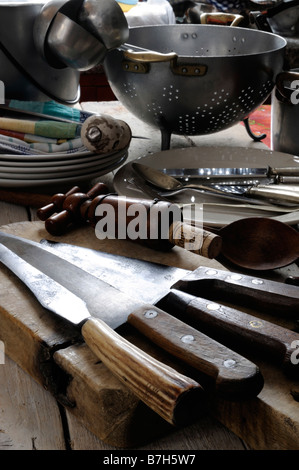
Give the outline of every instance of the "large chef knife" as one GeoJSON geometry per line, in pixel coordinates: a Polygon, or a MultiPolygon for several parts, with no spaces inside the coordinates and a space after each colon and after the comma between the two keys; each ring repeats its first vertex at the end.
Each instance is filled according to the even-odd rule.
{"type": "MultiPolygon", "coordinates": [[[[117,334],[103,320],[92,318],[85,302],[51,278],[35,268],[6,247],[0,244],[0,260],[6,266],[25,283],[43,307],[52,312],[79,326],[84,340],[94,353],[109,367],[112,372],[130,388],[136,395],[161,416],[172,424],[182,424],[190,419],[190,411],[197,414],[205,402],[202,387],[195,381],[156,360],[117,334]]],[[[123,309],[127,307],[125,298],[117,300],[122,303],[123,309]]]]}
{"type": "MultiPolygon", "coordinates": [[[[280,181],[280,177],[294,177],[299,183],[299,166],[293,167],[272,167],[269,166],[265,167],[240,167],[230,168],[226,167],[218,168],[217,167],[211,168],[164,168],[160,170],[167,175],[177,178],[184,178],[188,179],[195,178],[207,178],[211,179],[215,178],[222,180],[236,178],[243,178],[247,179],[251,178],[271,179],[280,181]]],[[[291,180],[295,182],[296,180],[291,180]]]]}
{"type": "MultiPolygon", "coordinates": [[[[68,244],[42,240],[42,244],[55,253],[93,275],[99,277],[123,292],[147,302],[152,302],[156,299],[162,299],[157,304],[169,312],[174,313],[186,321],[190,320],[209,332],[212,337],[215,332],[216,337],[233,343],[258,347],[268,354],[273,361],[281,365],[286,371],[299,375],[299,365],[293,360],[296,353],[296,347],[299,343],[299,335],[290,330],[229,307],[198,297],[200,295],[210,300],[221,297],[225,300],[253,307],[272,314],[297,318],[299,305],[299,289],[294,286],[291,290],[284,284],[255,277],[202,267],[191,272],[181,269],[148,262],[68,244]],[[181,292],[176,289],[182,289],[188,293],[181,292]]],[[[141,319],[136,317],[130,321],[141,330],[147,326],[141,324],[141,319]]],[[[147,330],[151,335],[151,339],[159,343],[159,325],[157,321],[155,339],[152,331],[147,330]]]]}
{"type": "MultiPolygon", "coordinates": [[[[63,285],[87,300],[92,311],[97,315],[106,306],[104,289],[113,286],[116,290],[114,295],[120,291],[126,294],[133,301],[158,305],[163,301],[163,310],[167,309],[167,299],[170,295],[171,309],[167,312],[175,314],[177,310],[185,309],[182,319],[187,320],[190,306],[192,315],[196,310],[196,317],[201,324],[211,323],[215,330],[223,332],[223,338],[229,330],[238,338],[242,338],[252,346],[252,341],[263,345],[274,359],[292,369],[290,356],[292,351],[292,341],[298,340],[299,336],[287,330],[263,321],[257,329],[256,317],[247,315],[235,309],[219,305],[213,301],[207,300],[212,291],[223,291],[230,294],[236,300],[241,296],[249,306],[252,299],[264,308],[274,312],[283,310],[283,314],[297,315],[299,303],[299,290],[294,286],[289,285],[282,288],[280,283],[260,280],[256,278],[203,267],[191,272],[173,267],[169,267],[79,247],[57,243],[54,248],[47,245],[42,247],[37,243],[0,232],[0,241],[36,267],[44,271],[63,285]],[[173,304],[170,293],[178,295],[177,304],[173,304]],[[181,288],[192,295],[186,299],[183,292],[176,290],[181,288]],[[71,266],[63,264],[65,260],[71,261],[71,266]],[[221,321],[212,321],[218,316],[222,317],[221,321]],[[206,298],[192,297],[199,294],[206,298]],[[59,253],[60,259],[53,255],[59,253]],[[99,292],[95,299],[94,292],[99,292]]],[[[199,345],[198,356],[202,353],[199,364],[202,371],[215,378],[218,390],[234,393],[242,387],[242,380],[237,380],[237,369],[233,368],[234,377],[230,377],[226,368],[231,362],[226,359],[233,359],[232,352],[221,349],[209,338],[207,343],[203,342],[199,345]]],[[[129,322],[136,325],[155,342],[186,360],[193,361],[189,348],[187,356],[185,346],[181,345],[181,340],[175,345],[173,316],[167,318],[164,324],[162,315],[151,314],[146,316],[135,313],[129,316],[129,322]],[[167,333],[161,326],[168,326],[167,333]]],[[[106,320],[115,327],[124,321],[124,313],[116,298],[114,307],[104,311],[108,316],[106,320]]],[[[180,339],[188,334],[181,332],[180,339]]],[[[191,335],[196,335],[194,330],[191,335]]]]}
{"type": "MultiPolygon", "coordinates": [[[[130,343],[126,342],[112,330],[126,322],[134,324],[134,318],[144,318],[145,322],[141,331],[149,329],[149,337],[158,331],[160,339],[159,344],[163,348],[205,374],[215,384],[217,391],[228,396],[241,397],[256,395],[261,389],[263,381],[257,366],[250,361],[158,308],[151,302],[147,302],[146,295],[139,299],[132,295],[125,294],[113,286],[107,278],[99,279],[71,263],[54,254],[40,244],[0,232],[0,260],[19,277],[28,286],[43,305],[70,320],[80,324],[90,315],[82,328],[82,333],[87,343],[100,359],[143,400],[170,422],[178,421],[177,408],[183,408],[184,392],[188,403],[188,391],[198,396],[199,385],[156,362],[151,358],[136,350],[130,343]],[[73,306],[68,301],[71,293],[82,299],[74,307],[77,314],[74,321],[72,316],[73,306]],[[87,309],[81,304],[85,301],[87,309]],[[64,292],[65,287],[70,293],[64,292]]],[[[182,271],[178,270],[165,280],[175,282],[182,271]]],[[[162,292],[158,292],[154,295],[158,301],[162,292]]],[[[135,290],[139,283],[135,280],[135,290]]]]}

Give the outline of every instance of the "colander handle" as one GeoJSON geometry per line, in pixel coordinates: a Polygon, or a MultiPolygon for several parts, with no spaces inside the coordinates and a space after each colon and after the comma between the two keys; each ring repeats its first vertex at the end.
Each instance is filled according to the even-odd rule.
{"type": "Polygon", "coordinates": [[[124,56],[128,59],[137,62],[145,62],[147,63],[152,62],[150,63],[157,62],[164,62],[171,61],[175,59],[177,59],[177,55],[175,52],[165,53],[165,54],[157,52],[151,51],[138,52],[136,51],[129,51],[129,50],[124,52],[124,56]]]}
{"type": "Polygon", "coordinates": [[[241,15],[237,14],[223,13],[219,12],[216,12],[212,13],[204,13],[200,15],[200,18],[201,24],[211,24],[226,25],[231,22],[230,26],[236,26],[245,18],[241,15]]]}

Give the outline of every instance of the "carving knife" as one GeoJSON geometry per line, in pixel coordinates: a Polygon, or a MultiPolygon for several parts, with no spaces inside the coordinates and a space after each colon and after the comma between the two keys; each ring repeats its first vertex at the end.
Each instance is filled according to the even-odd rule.
{"type": "MultiPolygon", "coordinates": [[[[241,342],[250,346],[259,346],[276,363],[280,365],[287,372],[299,376],[299,366],[292,359],[296,353],[295,348],[299,341],[299,334],[233,308],[218,304],[219,297],[226,301],[230,301],[275,315],[297,317],[299,305],[299,288],[250,276],[202,267],[191,272],[181,269],[129,258],[73,245],[42,240],[42,244],[55,253],[93,275],[105,280],[124,292],[149,302],[159,298],[158,306],[174,314],[185,321],[189,320],[205,330],[213,337],[214,333],[216,338],[227,339],[233,347],[241,342]]],[[[132,322],[141,329],[141,321],[135,317],[132,322]]]]}
{"type": "Polygon", "coordinates": [[[240,179],[243,178],[248,179],[253,178],[270,179],[281,181],[299,182],[299,166],[291,167],[272,167],[268,166],[266,167],[249,168],[251,167],[231,168],[224,167],[222,168],[164,168],[160,170],[167,175],[177,178],[183,178],[190,179],[195,178],[199,179],[204,178],[222,180],[236,178],[240,179]],[[285,177],[296,178],[296,179],[287,180],[282,179],[285,177]]]}
{"type": "MultiPolygon", "coordinates": [[[[0,260],[5,265],[17,276],[23,281],[43,307],[80,327],[82,335],[86,343],[91,349],[115,375],[129,387],[136,395],[161,416],[172,424],[181,424],[189,418],[191,409],[197,416],[204,403],[202,387],[192,379],[159,362],[114,332],[104,321],[92,317],[84,301],[57,282],[25,261],[6,247],[0,244],[0,260]]],[[[126,299],[117,298],[124,309],[129,305],[130,301],[125,304],[126,299]]],[[[111,298],[111,304],[115,303],[111,298]]],[[[62,267],[57,265],[57,269],[62,267]]],[[[64,270],[64,275],[68,274],[64,270]]]]}
{"type": "MultiPolygon", "coordinates": [[[[133,346],[122,346],[122,340],[110,332],[127,321],[152,339],[159,335],[158,345],[190,366],[199,370],[212,384],[217,392],[227,397],[240,398],[257,395],[263,386],[263,380],[257,366],[247,359],[159,308],[155,304],[169,289],[170,285],[178,280],[185,271],[180,269],[164,273],[165,282],[162,289],[153,293],[152,286],[153,278],[141,286],[142,290],[147,285],[150,290],[137,298],[129,291],[125,293],[113,284],[108,272],[100,279],[54,253],[41,244],[0,232],[1,251],[10,250],[10,255],[1,256],[1,261],[18,276],[40,298],[39,285],[37,292],[25,268],[16,272],[16,266],[24,262],[30,263],[31,269],[39,269],[39,279],[45,274],[54,281],[84,301],[90,314],[94,318],[87,321],[82,328],[85,340],[108,367],[121,378],[125,377],[126,383],[132,386],[133,391],[142,392],[140,398],[157,407],[159,413],[172,422],[176,419],[173,416],[174,402],[183,401],[182,393],[189,388],[199,388],[193,382],[189,383],[173,373],[167,372],[168,384],[161,373],[155,372],[158,366],[150,359],[139,359],[140,354],[132,350],[133,346]],[[168,409],[164,410],[164,405],[158,408],[159,399],[166,402],[168,409]],[[142,324],[140,329],[135,320],[139,318],[142,324]],[[97,319],[102,322],[98,327],[97,319]],[[22,258],[16,260],[16,255],[22,258]]],[[[62,297],[62,311],[57,312],[65,316],[72,311],[68,308],[65,315],[64,309],[68,306],[62,297]]],[[[51,297],[52,286],[45,285],[47,295],[51,297]]],[[[84,308],[83,315],[76,322],[83,320],[87,314],[84,308]]],[[[133,288],[137,290],[138,282],[135,277],[133,288]]],[[[60,308],[59,299],[56,295],[56,305],[60,308]]],[[[149,273],[152,276],[159,275],[157,271],[149,273]]],[[[125,283],[124,272],[121,272],[121,277],[125,283]]],[[[163,283],[157,276],[158,284],[163,283]]],[[[72,321],[72,317],[68,314],[67,318],[72,321]]],[[[117,270],[117,261],[113,268],[117,270]]],[[[142,270],[138,273],[142,277],[142,270]]],[[[126,270],[130,269],[129,263],[126,270]]]]}
{"type": "MultiPolygon", "coordinates": [[[[186,270],[124,257],[72,245],[44,241],[43,246],[49,253],[58,255],[91,275],[125,293],[131,298],[157,306],[163,305],[163,309],[175,315],[178,309],[182,320],[188,321],[189,316],[196,319],[202,330],[207,323],[210,328],[212,337],[215,333],[224,338],[229,333],[251,347],[257,344],[261,345],[275,362],[298,375],[299,367],[293,365],[291,359],[293,341],[299,340],[298,334],[265,321],[256,322],[256,317],[217,303],[214,296],[226,295],[238,303],[263,309],[274,314],[293,316],[297,315],[299,304],[299,289],[293,286],[229,272],[202,267],[190,272],[186,270]],[[172,302],[175,295],[176,302],[172,302]]],[[[0,241],[38,267],[47,269],[48,274],[57,275],[62,271],[56,268],[63,261],[56,260],[57,265],[50,267],[50,260],[41,249],[36,249],[38,244],[0,233],[0,241]]],[[[136,326],[165,349],[169,348],[173,354],[173,338],[167,339],[161,330],[158,316],[152,315],[150,319],[143,315],[129,315],[129,322],[136,326]]],[[[201,370],[209,374],[215,374],[215,363],[212,358],[217,359],[216,345],[209,342],[211,349],[204,352],[208,367],[201,363],[201,370]]],[[[226,371],[225,367],[217,372],[216,387],[220,391],[226,388],[232,394],[236,391],[230,382],[228,376],[222,380],[226,371]]],[[[68,282],[72,287],[72,280],[62,275],[58,280],[63,283],[68,282]]],[[[188,359],[183,348],[180,353],[184,360],[188,359]]],[[[223,351],[227,358],[232,358],[230,351],[223,351]]],[[[234,385],[238,389],[242,381],[235,381],[234,385]]],[[[172,315],[168,320],[170,330],[173,320],[172,315]]],[[[218,369],[220,363],[216,360],[218,369]]],[[[226,366],[232,362],[225,362],[226,366]]]]}

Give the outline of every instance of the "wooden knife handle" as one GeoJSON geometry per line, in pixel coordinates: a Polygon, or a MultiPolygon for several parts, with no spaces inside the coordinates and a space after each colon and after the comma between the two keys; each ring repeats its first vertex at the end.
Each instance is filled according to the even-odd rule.
{"type": "Polygon", "coordinates": [[[181,425],[194,420],[195,416],[199,416],[207,405],[204,389],[194,380],[161,363],[123,338],[105,323],[98,319],[90,318],[84,324],[81,330],[86,343],[100,360],[126,385],[147,405],[172,425],[181,425]]]}
{"type": "Polygon", "coordinates": [[[207,334],[215,338],[221,337],[221,342],[237,349],[246,346],[249,352],[259,350],[267,355],[271,360],[279,365],[289,374],[299,377],[299,365],[295,357],[297,345],[299,344],[299,334],[290,330],[241,311],[219,304],[215,302],[197,297],[174,289],[161,302],[161,307],[168,311],[173,308],[176,314],[188,321],[197,325],[207,334]]]}
{"type": "Polygon", "coordinates": [[[162,310],[152,306],[146,306],[140,308],[128,316],[128,322],[152,341],[174,356],[205,374],[215,382],[215,387],[217,391],[227,398],[242,398],[252,396],[256,396],[261,390],[263,386],[263,379],[258,368],[255,364],[223,345],[162,310]]]}

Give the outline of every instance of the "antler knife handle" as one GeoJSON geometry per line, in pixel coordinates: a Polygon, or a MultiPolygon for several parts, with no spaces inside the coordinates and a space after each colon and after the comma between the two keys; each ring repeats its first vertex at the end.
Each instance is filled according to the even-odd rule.
{"type": "Polygon", "coordinates": [[[200,384],[157,360],[132,344],[132,343],[121,337],[104,322],[98,319],[90,318],[83,325],[81,330],[86,343],[98,358],[127,386],[144,402],[167,421],[173,425],[182,425],[194,420],[194,417],[202,413],[207,403],[206,395],[200,384]]]}
{"type": "Polygon", "coordinates": [[[160,301],[159,306],[168,312],[173,310],[176,314],[186,322],[191,321],[191,323],[200,327],[202,331],[216,339],[221,338],[221,342],[228,344],[238,350],[240,346],[243,348],[248,346],[248,351],[252,350],[253,352],[258,348],[269,356],[273,362],[278,364],[289,374],[299,377],[299,366],[298,361],[293,359],[296,352],[296,348],[299,343],[299,334],[288,329],[274,324],[230,307],[225,306],[212,301],[200,298],[174,289],[164,298],[160,301]]]}

